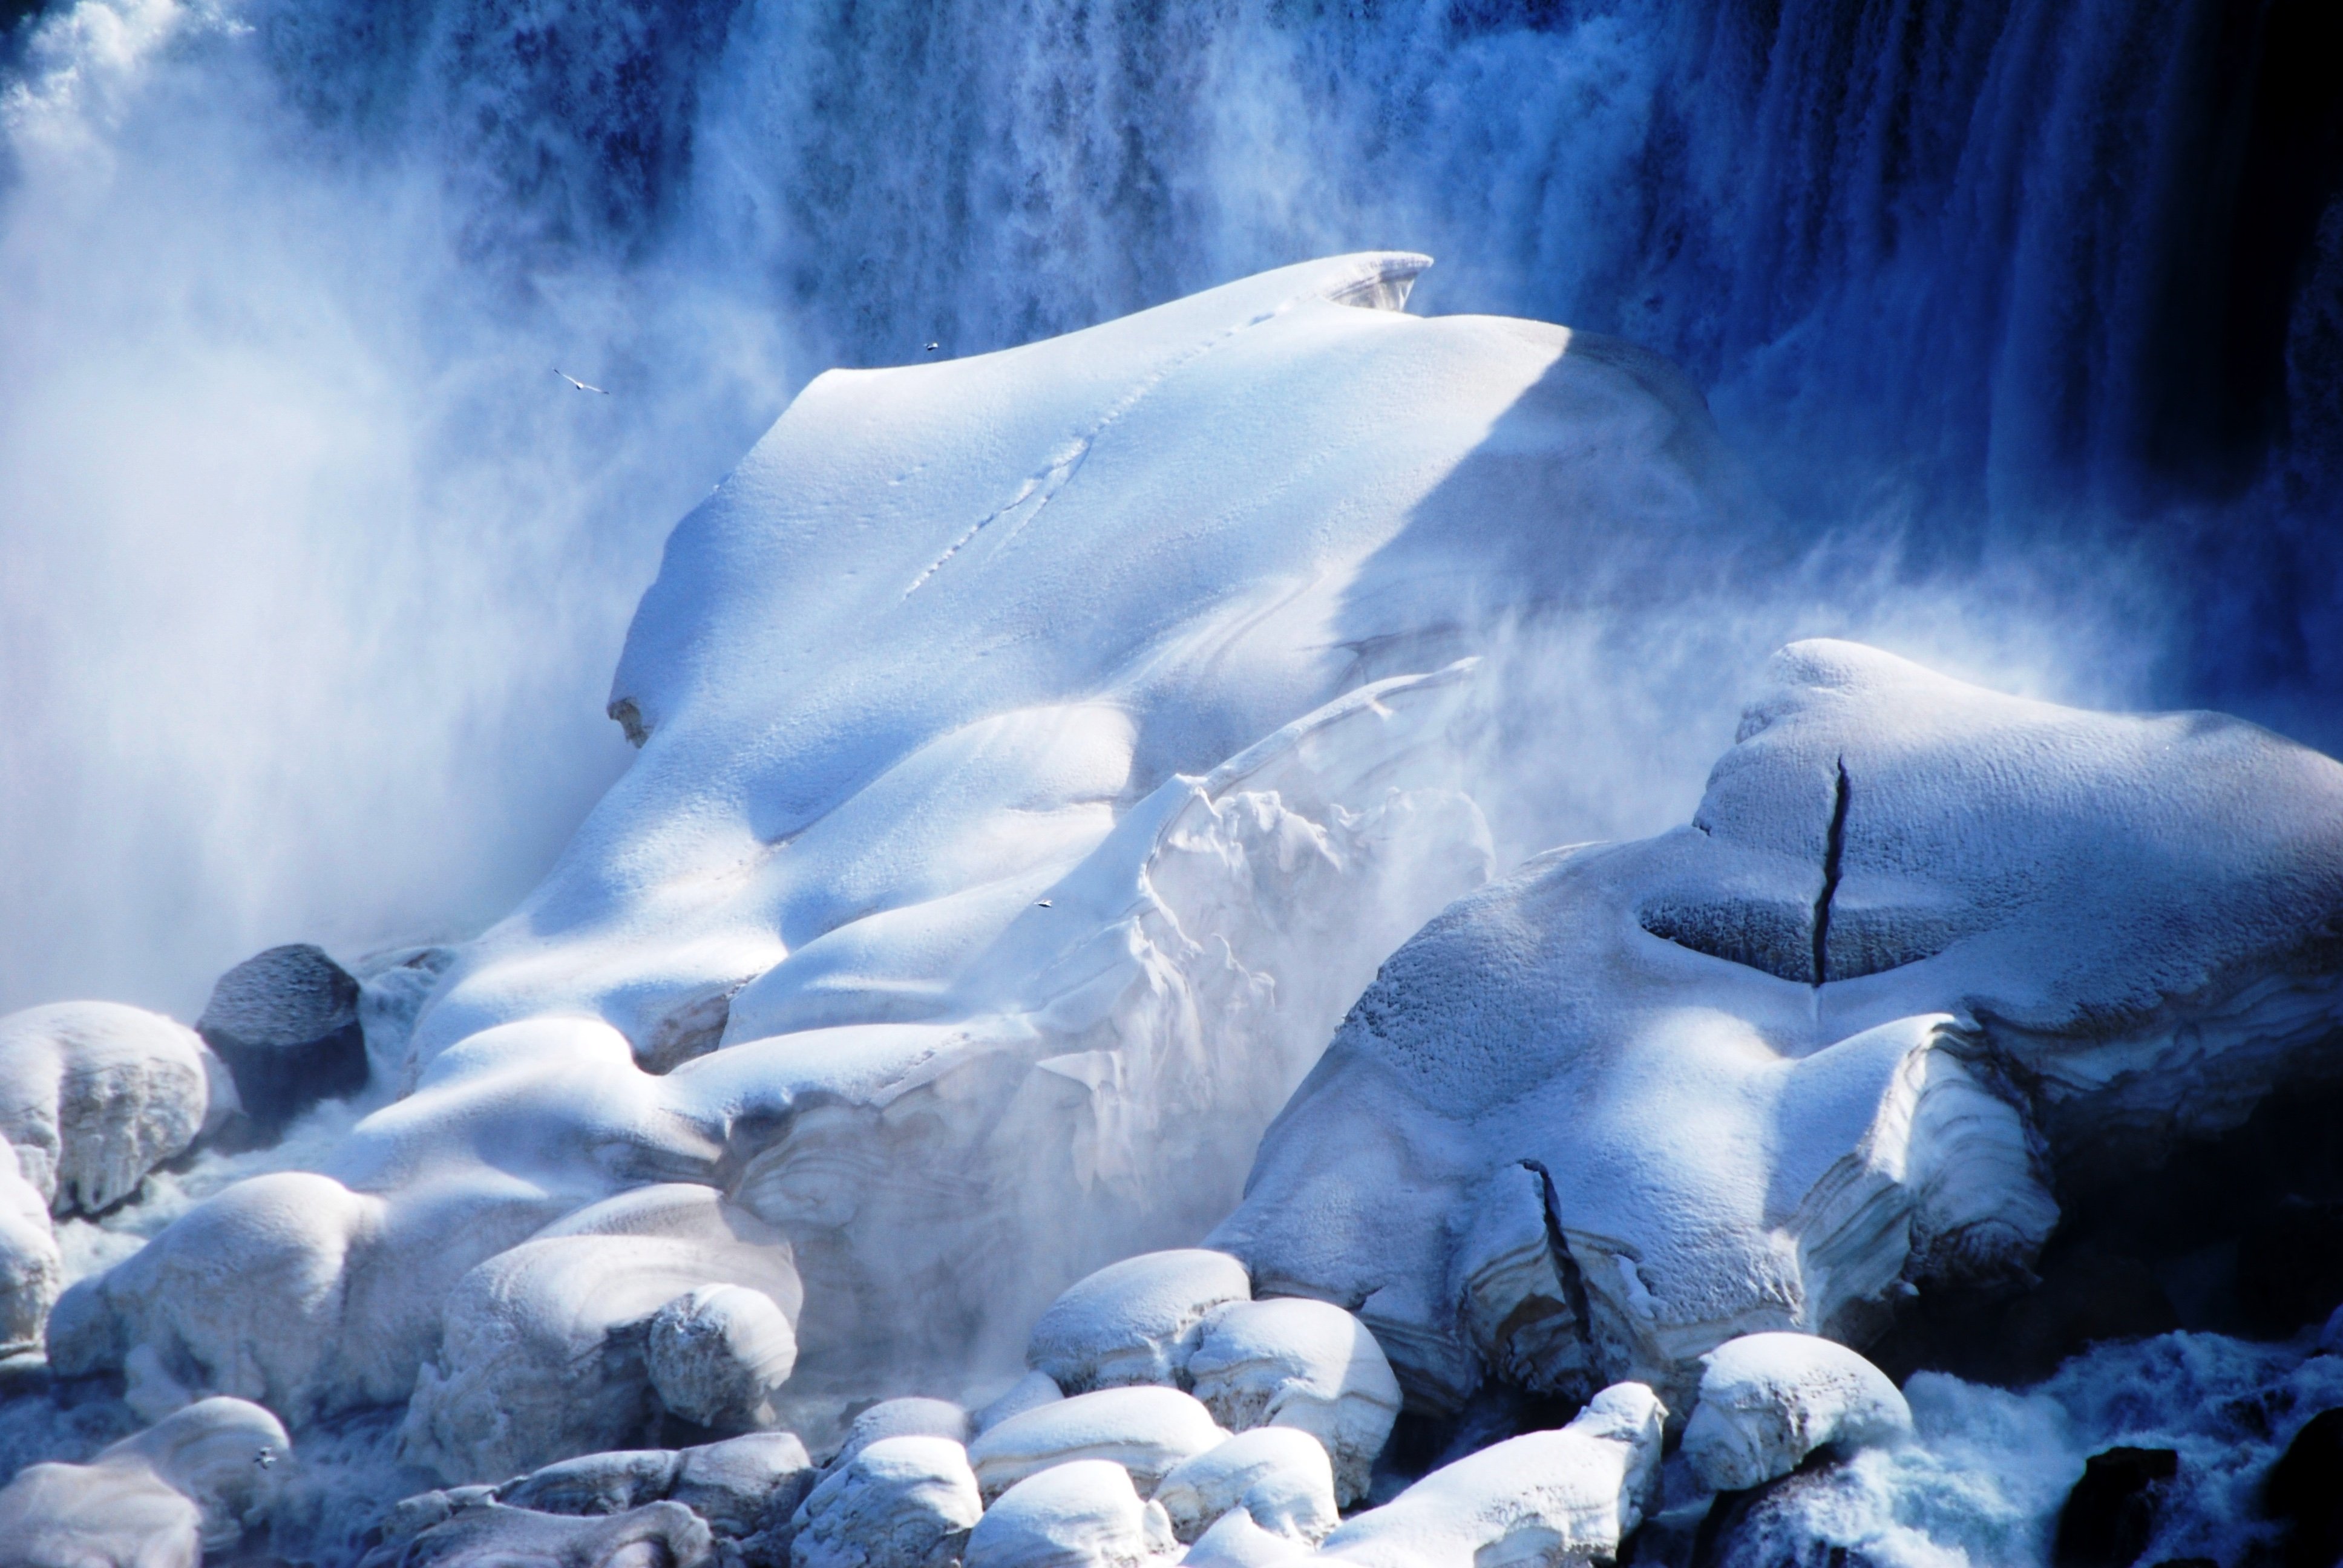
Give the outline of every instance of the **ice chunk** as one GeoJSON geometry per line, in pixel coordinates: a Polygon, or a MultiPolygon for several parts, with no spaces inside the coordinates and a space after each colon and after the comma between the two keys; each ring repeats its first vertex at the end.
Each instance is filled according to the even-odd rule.
{"type": "Polygon", "coordinates": [[[1239,1433],[1174,1467],[1154,1490],[1154,1500],[1163,1506],[1179,1540],[1192,1543],[1233,1509],[1242,1512],[1258,1527],[1300,1545],[1313,1545],[1339,1523],[1332,1466],[1322,1443],[1309,1432],[1287,1426],[1265,1426],[1239,1433]]]}
{"type": "Polygon", "coordinates": [[[490,1502],[466,1507],[403,1541],[387,1543],[366,1557],[361,1568],[508,1568],[517,1563],[559,1563],[565,1568],[634,1568],[651,1563],[665,1568],[711,1568],[718,1561],[709,1527],[684,1505],[664,1500],[610,1515],[579,1516],[546,1513],[490,1502]]]}
{"type": "Polygon", "coordinates": [[[709,1189],[674,1185],[645,1189],[588,1208],[475,1268],[458,1283],[446,1309],[442,1346],[418,1378],[403,1432],[406,1452],[450,1481],[484,1480],[639,1439],[654,1415],[649,1332],[664,1308],[711,1282],[739,1286],[764,1296],[773,1315],[786,1321],[802,1299],[786,1241],[709,1189]]]}
{"type": "Polygon", "coordinates": [[[1195,1393],[1221,1424],[1236,1432],[1267,1424],[1292,1427],[1313,1435],[1332,1460],[1337,1497],[1346,1503],[1364,1495],[1371,1472],[1399,1413],[1402,1390],[1374,1337],[1355,1316],[1324,1302],[1285,1298],[1229,1304],[1215,1311],[1206,1321],[1186,1367],[1195,1393]]]}
{"type": "Polygon", "coordinates": [[[1791,1473],[1815,1450],[1828,1444],[1852,1449],[1897,1441],[1911,1434],[1913,1419],[1904,1396],[1883,1372],[1854,1351],[1812,1335],[1767,1332],[1734,1339],[1705,1356],[1697,1402],[1684,1431],[1682,1450],[1704,1483],[1717,1491],[1744,1490],[1791,1473]]]}
{"type": "Polygon", "coordinates": [[[990,1507],[969,1537],[965,1568],[1131,1568],[1177,1551],[1177,1543],[1161,1505],[1141,1500],[1124,1467],[1103,1460],[1083,1459],[1063,1463],[1021,1481],[990,1507]]]}
{"type": "Polygon", "coordinates": [[[15,1146],[23,1173],[57,1214],[104,1212],[131,1197],[152,1169],[184,1153],[206,1124],[211,1097],[209,1052],[195,1032],[168,1018],[121,1004],[85,1001],[36,1007],[0,1018],[0,1136],[15,1146]]]}
{"type": "Polygon", "coordinates": [[[1185,1385],[1184,1369],[1206,1315],[1228,1303],[1249,1301],[1252,1287],[1242,1263],[1225,1253],[1190,1249],[1141,1254],[1106,1266],[1068,1288],[1035,1323],[1026,1360],[1069,1394],[1131,1384],[1185,1385]]]}
{"type": "Polygon", "coordinates": [[[791,1559],[797,1568],[951,1568],[960,1558],[970,1531],[982,1513],[976,1480],[961,1445],[943,1437],[908,1435],[876,1439],[821,1480],[799,1506],[791,1559]]]}
{"type": "Polygon", "coordinates": [[[1148,1491],[1180,1462],[1214,1448],[1228,1436],[1200,1401],[1178,1390],[1150,1386],[1132,1386],[1096,1391],[1041,1406],[998,1423],[970,1445],[970,1457],[986,1498],[994,1499],[1030,1474],[1078,1459],[1110,1459],[1128,1471],[1133,1483],[1148,1491]]]}
{"type": "Polygon", "coordinates": [[[282,1425],[266,1411],[241,1400],[206,1399],[103,1451],[87,1464],[40,1463],[25,1467],[0,1493],[0,1554],[24,1568],[84,1568],[92,1563],[136,1564],[140,1568],[194,1568],[206,1554],[227,1552],[244,1539],[247,1528],[260,1524],[293,1467],[291,1446],[282,1425]]]}
{"type": "Polygon", "coordinates": [[[663,1306],[650,1322],[644,1354],[649,1382],[666,1409],[702,1427],[718,1428],[766,1425],[773,1420],[771,1399],[793,1370],[797,1350],[793,1325],[782,1307],[765,1292],[738,1284],[699,1286],[663,1306]]]}
{"type": "Polygon", "coordinates": [[[1324,1539],[1324,1555],[1376,1568],[1546,1568],[1614,1558],[1651,1503],[1659,1468],[1664,1409],[1648,1388],[1629,1382],[1600,1392],[1568,1426],[1506,1440],[1434,1472],[1384,1505],[1354,1516],[1324,1539]]]}
{"type": "Polygon", "coordinates": [[[965,1444],[972,1434],[970,1414],[956,1402],[927,1397],[904,1397],[880,1402],[854,1417],[840,1452],[830,1462],[832,1468],[844,1463],[870,1443],[894,1436],[930,1436],[965,1444]]]}

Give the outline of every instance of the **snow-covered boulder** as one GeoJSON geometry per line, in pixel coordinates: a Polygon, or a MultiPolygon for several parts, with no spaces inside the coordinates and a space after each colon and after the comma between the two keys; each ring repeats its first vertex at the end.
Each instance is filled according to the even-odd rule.
{"type": "Polygon", "coordinates": [[[772,1399],[793,1370],[797,1352],[794,1325],[787,1311],[766,1292],[738,1284],[702,1285],[668,1302],[649,1321],[644,1354],[647,1375],[664,1409],[699,1425],[714,1429],[765,1426],[773,1421],[772,1399]]]}
{"type": "Polygon", "coordinates": [[[2276,1082],[2336,1068],[2343,997],[2334,983],[2334,934],[2343,918],[2343,766],[2246,724],[2205,715],[2102,716],[1990,693],[1855,645],[1810,641],[1785,650],[1690,826],[1644,842],[1556,851],[1449,909],[1391,959],[1262,1144],[1245,1203],[1210,1240],[1247,1261],[1259,1290],[1355,1302],[1416,1400],[1453,1407],[1490,1365],[1530,1385],[1638,1378],[1683,1401],[1706,1350],[1745,1332],[1789,1329],[1861,1342],[1911,1291],[2021,1280],[2058,1218],[2044,1162],[2141,1160],[2176,1138],[2234,1127],[2276,1082]]]}
{"type": "Polygon", "coordinates": [[[1185,1369],[1196,1397],[1232,1432],[1273,1423],[1307,1432],[1318,1440],[1333,1462],[1338,1498],[1346,1503],[1364,1495],[1371,1472],[1400,1413],[1401,1388],[1374,1337],[1355,1316],[1322,1301],[1282,1298],[1234,1303],[1218,1309],[1206,1320],[1185,1369]]]}
{"type": "Polygon", "coordinates": [[[1791,1473],[1816,1448],[1830,1445],[1851,1449],[1896,1442],[1911,1434],[1912,1413],[1902,1393],[1881,1371],[1854,1351],[1812,1335],[1770,1332],[1736,1338],[1704,1356],[1696,1405],[1684,1431],[1682,1452],[1704,1483],[1718,1492],[1750,1488],[1791,1473]]]}
{"type": "Polygon", "coordinates": [[[282,1425],[266,1411],[242,1401],[216,1397],[199,1402],[106,1449],[87,1464],[47,1462],[26,1466],[0,1493],[0,1559],[15,1568],[88,1568],[92,1564],[119,1564],[128,1568],[196,1568],[207,1553],[224,1553],[243,1540],[247,1528],[262,1523],[292,1467],[292,1448],[282,1425]]]}
{"type": "Polygon", "coordinates": [[[681,1462],[677,1452],[654,1449],[590,1453],[548,1464],[492,1489],[494,1500],[511,1507],[548,1513],[591,1515],[617,1513],[668,1496],[681,1462]]]}
{"type": "Polygon", "coordinates": [[[983,1513],[976,1477],[960,1443],[940,1436],[899,1435],[873,1440],[821,1480],[799,1506],[791,1560],[796,1568],[951,1568],[960,1560],[970,1532],[983,1513]]]}
{"type": "Polygon", "coordinates": [[[1059,1384],[1045,1372],[1031,1370],[1011,1385],[970,1415],[971,1432],[979,1434],[1016,1414],[1062,1400],[1065,1396],[1059,1384]]]}
{"type": "Polygon", "coordinates": [[[0,1139],[0,1356],[42,1347],[47,1317],[63,1287],[64,1267],[46,1199],[22,1173],[17,1155],[5,1139],[0,1139]]]}
{"type": "Polygon", "coordinates": [[[973,1434],[970,1412],[953,1402],[913,1395],[882,1401],[860,1412],[850,1424],[846,1439],[830,1462],[833,1468],[847,1462],[870,1443],[893,1436],[938,1437],[963,1446],[973,1434]]]}
{"type": "Polygon", "coordinates": [[[1139,1384],[1185,1386],[1185,1367],[1207,1316],[1218,1308],[1251,1299],[1250,1281],[1242,1263],[1227,1254],[1196,1248],[1144,1253],[1107,1265],[1069,1287],[1037,1321],[1027,1348],[1027,1364],[1049,1375],[1064,1392],[1078,1394],[1101,1388],[1139,1384]]]}
{"type": "Polygon", "coordinates": [[[119,1003],[80,1001],[35,1007],[0,1018],[0,1137],[14,1146],[22,1172],[57,1214],[104,1212],[132,1196],[152,1169],[183,1153],[206,1126],[220,1067],[196,1032],[168,1018],[119,1003]]]}
{"type": "Polygon", "coordinates": [[[1373,1568],[1484,1568],[1493,1563],[1545,1568],[1611,1560],[1650,1507],[1658,1478],[1664,1409],[1648,1388],[1629,1382],[1604,1390],[1564,1429],[1525,1434],[1493,1445],[1433,1473],[1383,1506],[1356,1515],[1325,1537],[1323,1555],[1373,1568]]]}
{"type": "Polygon", "coordinates": [[[1103,1460],[1076,1460],[1027,1477],[992,1504],[969,1535],[965,1568],[1130,1568],[1176,1553],[1178,1545],[1163,1507],[1151,1500],[1142,1501],[1124,1467],[1103,1460]]]}
{"type": "Polygon", "coordinates": [[[587,1516],[545,1513],[488,1501],[457,1509],[444,1520],[397,1542],[388,1541],[365,1558],[361,1568],[511,1568],[515,1564],[558,1564],[560,1568],[709,1568],[719,1561],[709,1527],[690,1510],[673,1501],[661,1501],[613,1514],[587,1516]]]}
{"type": "MultiPolygon", "coordinates": [[[[656,1417],[655,1384],[647,1349],[664,1309],[713,1283],[740,1287],[765,1299],[758,1319],[779,1319],[783,1331],[802,1299],[788,1246],[776,1233],[706,1187],[677,1184],[646,1187],[581,1211],[470,1271],[458,1283],[446,1307],[441,1347],[418,1378],[404,1430],[404,1452],[450,1482],[488,1481],[580,1452],[610,1449],[640,1438],[656,1417]]],[[[739,1378],[761,1387],[772,1370],[759,1362],[743,1367],[739,1378]]]]}
{"type": "Polygon", "coordinates": [[[1100,1390],[1047,1404],[1000,1422],[975,1440],[968,1452],[986,1499],[994,1499],[1029,1475],[1074,1460],[1104,1459],[1122,1466],[1141,1489],[1150,1492],[1163,1476],[1182,1462],[1218,1446],[1228,1436],[1200,1401],[1177,1390],[1149,1385],[1100,1390]]]}
{"type": "Polygon", "coordinates": [[[1312,1546],[1339,1523],[1333,1469],[1323,1446],[1308,1432],[1288,1426],[1266,1426],[1237,1434],[1174,1467],[1154,1489],[1153,1499],[1162,1505],[1179,1541],[1193,1543],[1233,1510],[1246,1514],[1253,1525],[1299,1545],[1312,1546]]]}

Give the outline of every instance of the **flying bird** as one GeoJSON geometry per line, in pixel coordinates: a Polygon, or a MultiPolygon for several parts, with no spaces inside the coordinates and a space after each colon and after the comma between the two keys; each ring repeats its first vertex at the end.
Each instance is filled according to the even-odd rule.
{"type": "Polygon", "coordinates": [[[608,396],[607,389],[588,384],[560,371],[556,367],[555,373],[574,387],[583,392],[595,393],[608,396]]]}
{"type": "Polygon", "coordinates": [[[930,353],[939,352],[940,346],[940,341],[928,341],[923,346],[923,351],[930,353]]]}

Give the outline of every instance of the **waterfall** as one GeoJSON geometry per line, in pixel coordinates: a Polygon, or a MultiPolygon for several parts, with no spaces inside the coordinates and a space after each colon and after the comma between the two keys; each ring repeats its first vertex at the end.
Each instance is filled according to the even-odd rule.
{"type": "Polygon", "coordinates": [[[666,528],[820,367],[976,352],[1081,326],[1282,261],[1376,245],[1435,254],[1415,308],[1532,315],[1640,339],[1686,367],[1775,502],[1763,527],[1795,540],[1876,538],[1890,573],[1987,575],[2010,558],[2099,607],[2138,604],[2146,701],[2221,700],[2331,746],[2343,731],[2343,558],[2326,527],[2343,491],[2343,96],[2332,92],[2338,25],[2316,0],[55,0],[9,35],[0,143],[0,671],[15,708],[0,777],[0,1008],[82,990],[191,1010],[221,964],[268,940],[432,935],[492,916],[537,874],[625,753],[599,710],[609,658],[666,528]]]}

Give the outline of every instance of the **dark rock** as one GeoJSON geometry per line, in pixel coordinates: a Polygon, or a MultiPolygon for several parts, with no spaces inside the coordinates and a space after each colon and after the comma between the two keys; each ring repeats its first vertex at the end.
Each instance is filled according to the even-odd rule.
{"type": "Polygon", "coordinates": [[[2088,1458],[2085,1473],[2070,1493],[2059,1516],[2052,1557],[2056,1568],[2129,1568],[2141,1557],[2153,1535],[2168,1487],[2179,1470],[2176,1450],[2117,1447],[2088,1458]]]}
{"type": "Polygon", "coordinates": [[[1791,1474],[1759,1489],[1718,1494],[1698,1529],[1690,1555],[1690,1568],[1878,1568],[1877,1560],[1857,1549],[1826,1540],[1818,1521],[1865,1513],[1868,1500],[1847,1494],[1860,1492],[1860,1485],[1826,1450],[1791,1474]]]}
{"type": "Polygon", "coordinates": [[[359,1015],[360,983],[320,949],[305,943],[269,949],[222,974],[196,1028],[231,1070],[245,1113],[258,1138],[273,1139],[295,1115],[320,1101],[347,1096],[365,1087],[368,1074],[367,1053],[359,1015]]]}
{"type": "Polygon", "coordinates": [[[2288,1568],[2331,1568],[2343,1560],[2343,1407],[2318,1413],[2297,1432],[2265,1481],[2262,1502],[2266,1513],[2284,1523],[2287,1532],[2281,1562],[2288,1568]]]}

